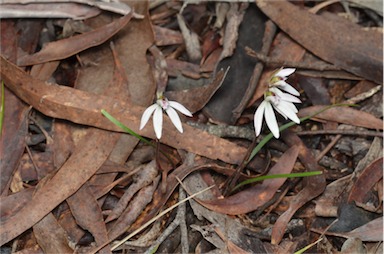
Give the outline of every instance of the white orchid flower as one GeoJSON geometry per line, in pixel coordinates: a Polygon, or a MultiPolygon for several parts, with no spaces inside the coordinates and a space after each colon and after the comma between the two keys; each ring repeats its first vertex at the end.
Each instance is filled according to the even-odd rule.
{"type": "Polygon", "coordinates": [[[153,112],[153,124],[155,132],[157,139],[160,139],[162,135],[163,117],[163,111],[165,111],[169,117],[172,122],[179,132],[183,133],[182,123],[178,114],[176,111],[177,110],[183,114],[192,117],[192,113],[181,104],[175,101],[168,101],[168,99],[164,97],[162,93],[157,95],[157,102],[147,108],[144,112],[142,116],[140,126],[140,130],[144,128],[150,118],[153,112]]]}
{"type": "Polygon", "coordinates": [[[276,88],[272,87],[266,92],[264,96],[264,100],[259,106],[255,113],[254,118],[254,123],[256,136],[260,135],[264,115],[268,127],[271,131],[276,139],[280,137],[279,128],[274,111],[274,109],[282,115],[285,119],[289,119],[299,124],[300,120],[296,114],[298,111],[296,107],[293,103],[301,103],[300,99],[290,94],[285,93],[276,88]]]}
{"type": "Polygon", "coordinates": [[[291,95],[299,96],[300,94],[296,89],[286,82],[288,76],[292,74],[296,70],[293,68],[285,68],[287,69],[281,68],[273,74],[269,82],[269,86],[272,87],[277,87],[287,92],[293,94],[291,95]]]}

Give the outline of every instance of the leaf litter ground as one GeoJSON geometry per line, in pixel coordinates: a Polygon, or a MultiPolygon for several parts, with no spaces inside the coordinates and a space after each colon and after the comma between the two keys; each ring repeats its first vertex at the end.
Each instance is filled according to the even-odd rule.
{"type": "Polygon", "coordinates": [[[382,24],[379,10],[372,6],[360,6],[350,2],[297,2],[257,0],[253,3],[204,2],[196,4],[170,1],[164,2],[126,1],[123,9],[114,2],[93,6],[92,1],[48,4],[44,8],[66,5],[69,18],[87,7],[91,15],[73,20],[41,15],[41,19],[30,19],[27,14],[40,6],[28,4],[28,12],[16,1],[11,4],[4,2],[2,8],[21,8],[12,16],[1,20],[1,80],[5,83],[1,152],[1,249],[7,252],[32,253],[140,253],[148,250],[167,253],[209,252],[215,250],[232,253],[292,253],[322,239],[306,252],[318,253],[382,252],[382,128],[382,24]],[[254,143],[253,115],[263,95],[271,73],[279,67],[298,68],[289,80],[301,94],[300,117],[311,115],[326,105],[338,103],[353,104],[353,107],[335,107],[283,132],[280,140],[273,139],[245,166],[246,155],[264,136],[258,137],[254,143]],[[156,87],[166,87],[166,96],[183,104],[194,113],[194,118],[182,118],[184,133],[179,133],[165,116],[162,139],[157,144],[151,122],[142,130],[138,130],[142,111],[154,102],[156,87]],[[264,175],[323,171],[322,175],[300,178],[276,178],[245,186],[233,193],[224,196],[226,188],[236,174],[238,183],[256,176],[264,175]],[[187,194],[191,195],[209,186],[214,187],[163,216],[131,239],[124,238],[148,222],[187,194]],[[124,132],[101,114],[102,108],[133,131],[153,141],[151,146],[124,132]]]}

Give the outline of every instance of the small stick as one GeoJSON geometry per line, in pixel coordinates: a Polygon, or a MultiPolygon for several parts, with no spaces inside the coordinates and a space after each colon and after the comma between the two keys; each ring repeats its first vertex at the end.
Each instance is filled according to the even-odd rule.
{"type": "Polygon", "coordinates": [[[248,47],[244,47],[248,55],[260,61],[269,66],[283,66],[288,67],[286,66],[302,69],[306,69],[322,71],[330,71],[341,70],[341,69],[333,65],[328,64],[320,62],[301,62],[287,61],[278,59],[271,57],[266,56],[265,54],[256,52],[252,49],[248,47]]]}
{"type": "Polygon", "coordinates": [[[296,133],[296,134],[300,136],[311,135],[342,135],[361,136],[368,136],[379,137],[383,137],[383,133],[382,132],[374,131],[366,131],[348,130],[337,129],[333,130],[325,130],[305,131],[300,131],[296,133]]]}

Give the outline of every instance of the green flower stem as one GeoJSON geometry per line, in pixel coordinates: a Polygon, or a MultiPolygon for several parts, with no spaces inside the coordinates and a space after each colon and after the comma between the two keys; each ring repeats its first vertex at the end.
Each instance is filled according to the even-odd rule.
{"type": "Polygon", "coordinates": [[[103,109],[102,108],[101,112],[105,117],[117,126],[119,127],[126,132],[142,141],[147,144],[152,146],[155,147],[155,146],[153,143],[146,139],[141,136],[126,126],[111,115],[106,111],[103,109]]]}
{"type": "MultiPolygon", "coordinates": [[[[129,128],[115,118],[106,111],[103,109],[102,108],[101,112],[106,118],[126,132],[131,135],[137,138],[141,141],[157,149],[155,150],[157,151],[159,143],[158,145],[158,140],[155,141],[157,141],[156,144],[154,144],[150,141],[146,139],[129,128]]],[[[167,159],[173,166],[173,163],[169,155],[164,152],[160,150],[159,150],[167,159]]],[[[155,160],[158,162],[158,159],[155,160]]]]}

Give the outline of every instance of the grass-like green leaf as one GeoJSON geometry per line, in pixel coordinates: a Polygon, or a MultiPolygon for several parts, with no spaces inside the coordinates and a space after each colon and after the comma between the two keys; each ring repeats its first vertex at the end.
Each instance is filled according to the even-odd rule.
{"type": "Polygon", "coordinates": [[[283,174],[265,175],[249,179],[242,182],[233,188],[235,189],[231,190],[233,191],[245,185],[264,180],[278,178],[289,178],[302,177],[306,177],[311,176],[318,175],[322,174],[322,171],[313,171],[311,172],[303,172],[297,173],[283,174]]]}
{"type": "Polygon", "coordinates": [[[126,132],[131,135],[137,138],[147,144],[153,146],[155,145],[148,140],[144,138],[126,126],[111,115],[106,111],[103,109],[102,108],[101,112],[104,116],[117,126],[119,127],[126,132]]]}
{"type": "Polygon", "coordinates": [[[313,243],[310,244],[301,249],[294,253],[295,254],[301,254],[305,252],[307,250],[311,248],[318,243],[324,239],[320,238],[318,240],[313,243]]]}

